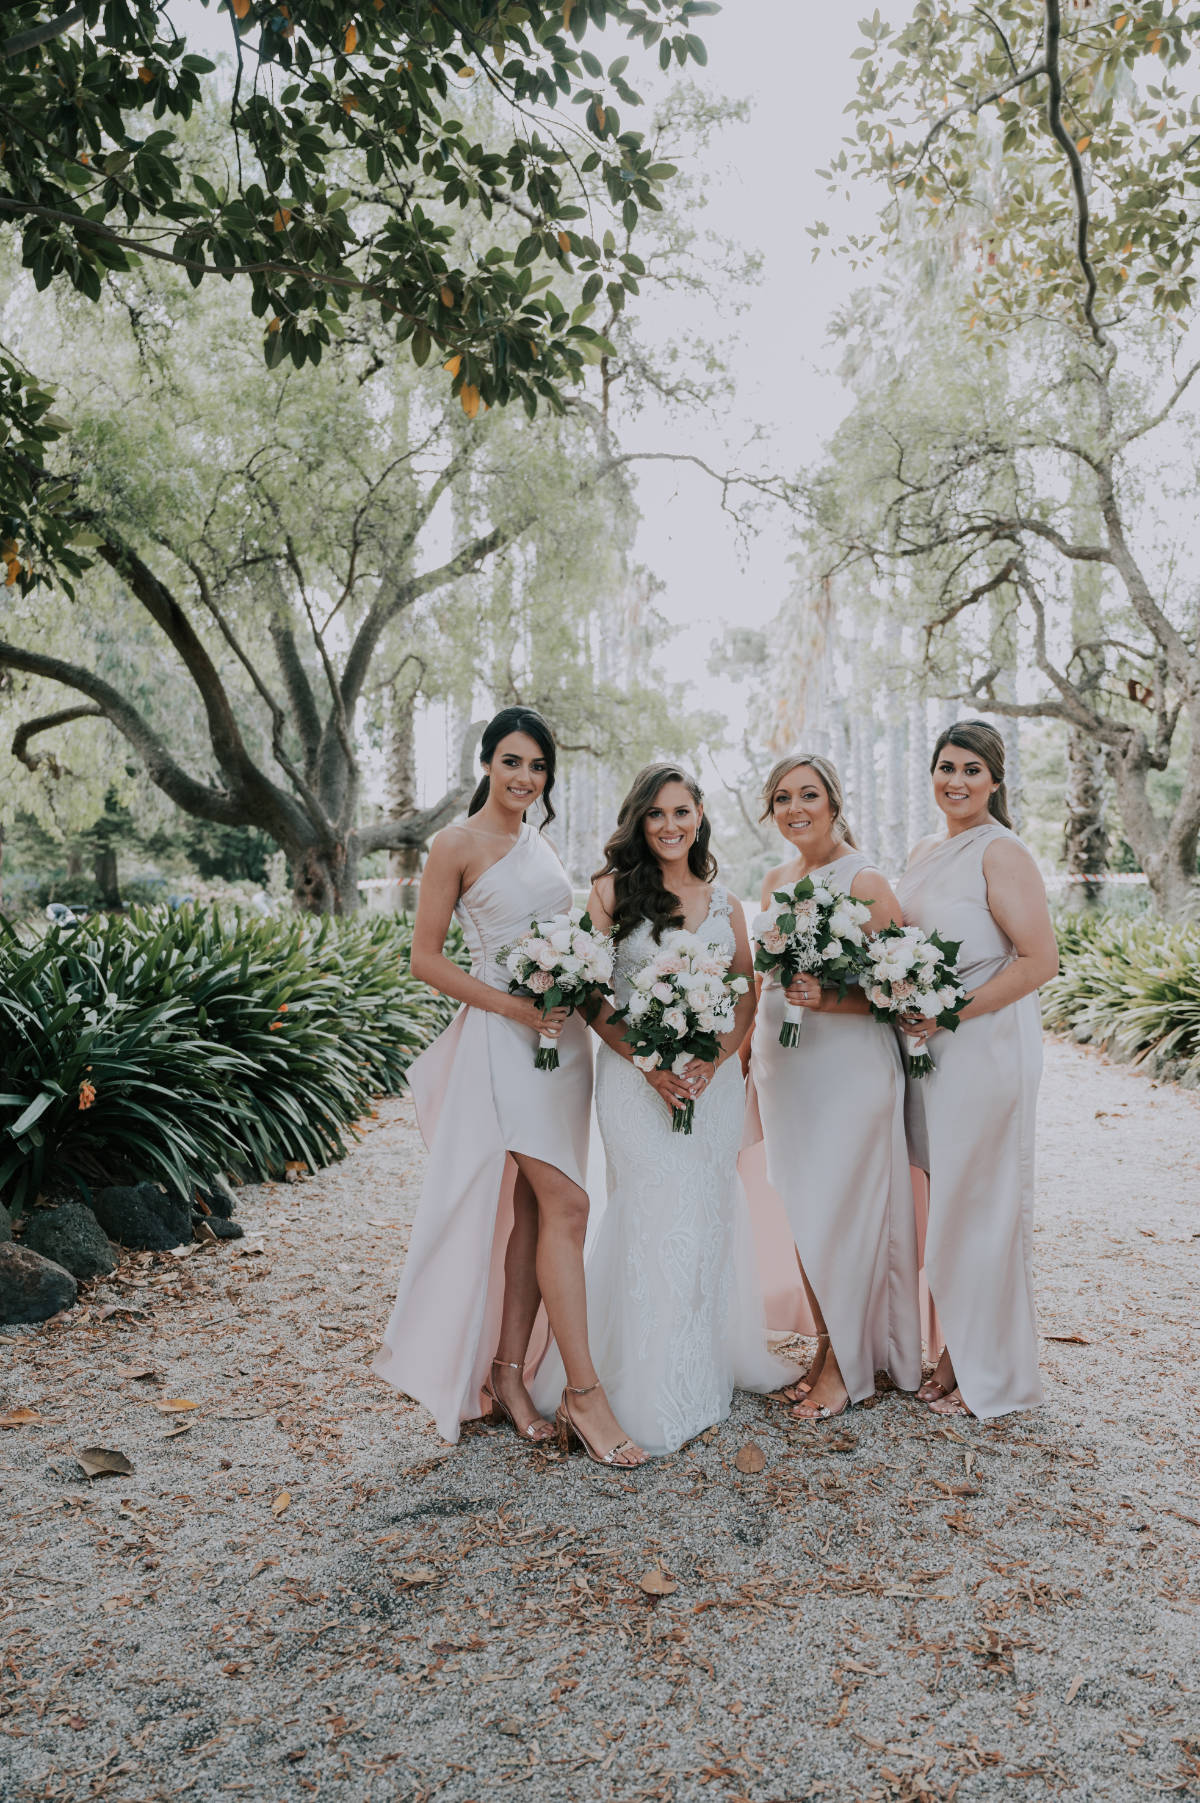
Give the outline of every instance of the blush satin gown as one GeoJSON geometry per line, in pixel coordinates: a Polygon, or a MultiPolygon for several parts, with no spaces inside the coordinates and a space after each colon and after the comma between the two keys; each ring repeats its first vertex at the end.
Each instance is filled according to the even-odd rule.
{"type": "MultiPolygon", "coordinates": [[[[538,1034],[500,1015],[464,1005],[451,1024],[410,1067],[408,1080],[429,1159],[396,1303],[373,1369],[393,1386],[428,1407],[444,1440],[458,1441],[461,1422],[491,1412],[481,1390],[497,1348],[503,1300],[505,1250],[513,1222],[514,1151],[552,1164],[585,1188],[593,1072],[589,1032],[577,1014],[570,1016],[557,1039],[561,1066],[554,1072],[538,1071],[534,1064],[538,1034]]],[[[516,845],[464,892],[456,906],[477,978],[502,991],[509,983],[498,953],[529,930],[532,921],[565,911],[572,903],[571,887],[556,853],[534,827],[525,823],[516,845]]],[[[545,1350],[546,1332],[541,1314],[526,1362],[530,1375],[545,1350]]]]}
{"type": "MultiPolygon", "coordinates": [[[[895,1030],[867,1015],[806,1012],[796,1047],[779,1044],[785,994],[777,981],[763,984],[753,1036],[741,1168],[750,1200],[771,1329],[815,1333],[797,1269],[797,1255],[823,1313],[834,1352],[852,1403],[874,1394],[876,1370],[885,1370],[899,1389],[914,1390],[921,1380],[921,1355],[916,1234],[904,1131],[904,1075],[895,1030]]],[[[866,854],[854,852],[808,874],[832,890],[845,894],[859,872],[874,868],[866,854]]]]}
{"type": "MultiPolygon", "coordinates": [[[[907,1121],[911,1163],[929,1179],[923,1270],[936,1320],[931,1325],[931,1356],[947,1345],[964,1402],[977,1417],[987,1418],[1037,1406],[1042,1400],[1032,1270],[1035,1105],[1043,1062],[1039,999],[1035,992],[1002,1009],[964,1022],[953,1033],[937,1032],[930,1044],[935,1071],[908,1086],[907,1121]]],[[[896,886],[906,922],[961,942],[958,969],[969,993],[996,975],[1015,957],[1015,949],[990,911],[982,860],[989,843],[1016,836],[996,821],[937,842],[915,859],[896,886]]]]}

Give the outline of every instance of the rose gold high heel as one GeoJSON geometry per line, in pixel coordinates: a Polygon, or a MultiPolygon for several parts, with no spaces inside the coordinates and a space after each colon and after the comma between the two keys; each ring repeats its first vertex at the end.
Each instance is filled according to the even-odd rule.
{"type": "Polygon", "coordinates": [[[633,1470],[648,1462],[646,1454],[632,1440],[625,1438],[603,1455],[596,1451],[571,1415],[567,1403],[568,1394],[585,1396],[600,1387],[600,1379],[591,1385],[583,1388],[566,1385],[555,1417],[560,1449],[564,1455],[569,1453],[572,1436],[577,1440],[591,1461],[619,1470],[633,1470]],[[618,1456],[628,1452],[641,1453],[642,1457],[631,1464],[618,1464],[618,1456]]]}
{"type": "MultiPolygon", "coordinates": [[[[483,1393],[491,1403],[493,1410],[509,1422],[523,1442],[538,1446],[546,1446],[554,1437],[554,1426],[543,1417],[539,1417],[525,1429],[520,1428],[512,1412],[497,1394],[489,1379],[483,1386],[483,1393]],[[545,1428],[546,1432],[539,1432],[538,1428],[545,1428]]],[[[497,1367],[511,1369],[523,1374],[524,1364],[495,1359],[491,1362],[493,1371],[497,1367]]]]}

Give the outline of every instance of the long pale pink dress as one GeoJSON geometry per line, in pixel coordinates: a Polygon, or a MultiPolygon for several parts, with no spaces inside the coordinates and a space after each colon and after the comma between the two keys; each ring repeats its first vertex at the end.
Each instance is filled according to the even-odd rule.
{"type": "MultiPolygon", "coordinates": [[[[407,1076],[430,1157],[396,1302],[374,1369],[393,1386],[427,1406],[443,1438],[457,1442],[461,1422],[490,1412],[481,1390],[497,1348],[503,1300],[504,1256],[513,1219],[514,1151],[554,1165],[582,1187],[585,1183],[592,1087],[591,1037],[579,1016],[570,1016],[558,1039],[560,1067],[551,1073],[535,1069],[537,1033],[497,1014],[464,1005],[451,1024],[411,1067],[407,1076]]],[[[530,824],[525,824],[517,844],[465,891],[456,907],[470,952],[473,974],[496,989],[506,990],[509,978],[497,955],[539,919],[567,910],[573,896],[558,855],[530,824]]],[[[545,1333],[526,1361],[530,1373],[544,1349],[545,1333]]]]}
{"type": "MultiPolygon", "coordinates": [[[[986,1418],[1037,1406],[1042,1400],[1032,1276],[1032,1227],[1036,1098],[1043,1063],[1039,1001],[1035,992],[1008,1006],[962,1023],[954,1033],[938,1032],[930,1043],[935,1071],[909,1086],[907,1117],[911,1162],[928,1176],[928,1219],[925,1233],[924,1270],[941,1340],[948,1347],[963,1400],[975,1415],[986,1418]]],[[[937,842],[912,863],[896,887],[906,922],[960,942],[959,969],[968,993],[977,989],[1011,963],[1016,950],[990,911],[982,858],[990,843],[1015,836],[996,821],[937,842]]]]}
{"type": "MultiPolygon", "coordinates": [[[[752,1043],[747,1115],[741,1166],[752,1209],[770,1328],[814,1332],[796,1268],[797,1253],[824,1317],[850,1400],[859,1402],[874,1392],[876,1370],[885,1370],[900,1389],[916,1389],[921,1373],[916,1236],[904,1132],[904,1078],[895,1031],[867,1015],[805,1012],[798,1046],[785,1048],[778,1043],[785,998],[778,982],[764,982],[752,1043]]],[[[832,890],[847,894],[857,874],[874,866],[857,851],[808,874],[832,890]]]]}

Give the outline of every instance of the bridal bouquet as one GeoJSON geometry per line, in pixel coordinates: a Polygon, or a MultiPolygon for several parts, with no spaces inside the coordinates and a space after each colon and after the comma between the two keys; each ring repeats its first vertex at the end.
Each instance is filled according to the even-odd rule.
{"type": "MultiPolygon", "coordinates": [[[[756,917],[752,931],[756,943],[755,970],[775,974],[785,989],[801,974],[817,974],[825,986],[837,986],[841,994],[860,969],[871,904],[834,891],[805,876],[791,889],[773,892],[771,908],[756,917]]],[[[805,1010],[786,1001],[778,1042],[789,1048],[798,1044],[805,1010]]]]}
{"type": "MultiPolygon", "coordinates": [[[[531,923],[530,931],[499,954],[510,975],[509,991],[533,999],[544,1013],[556,1007],[585,1008],[607,990],[613,967],[611,939],[595,931],[588,913],[575,906],[566,913],[531,923]]],[[[534,1063],[537,1070],[557,1070],[560,1061],[555,1037],[541,1033],[534,1063]]]]}
{"type": "MultiPolygon", "coordinates": [[[[679,928],[664,933],[659,952],[634,975],[629,1001],[610,1017],[625,1022],[624,1040],[634,1047],[633,1063],[644,1072],[665,1067],[680,1075],[694,1058],[714,1063],[720,1052],[719,1035],[733,1027],[736,1003],[749,987],[747,977],[729,974],[729,959],[697,935],[679,928]]],[[[672,1110],[672,1132],[691,1133],[694,1119],[694,1099],[672,1110]]]]}
{"type": "MultiPolygon", "coordinates": [[[[888,1022],[903,1014],[917,1014],[935,1020],[938,1026],[954,1032],[967,996],[959,980],[957,958],[961,943],[945,941],[935,932],[925,934],[915,926],[886,925],[867,943],[862,981],[873,1015],[888,1022]]],[[[921,1078],[934,1068],[924,1035],[913,1042],[908,1061],[909,1074],[921,1078]]]]}

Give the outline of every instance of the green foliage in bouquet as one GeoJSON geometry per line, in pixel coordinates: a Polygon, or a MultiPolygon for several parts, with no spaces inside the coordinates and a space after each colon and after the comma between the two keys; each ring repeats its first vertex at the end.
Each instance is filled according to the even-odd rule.
{"type": "Polygon", "coordinates": [[[52,930],[30,946],[8,928],[0,942],[0,1196],[18,1216],[55,1181],[93,1183],[145,1176],[186,1192],[213,1172],[229,1171],[246,1180],[281,1174],[286,1161],[299,1159],[316,1169],[346,1152],[345,1129],[365,1112],[373,1094],[396,1092],[409,1063],[450,1019],[454,1006],[413,979],[408,968],[411,927],[387,917],[350,923],[295,917],[274,921],[191,907],[168,917],[143,913],[52,930]]]}
{"type": "Polygon", "coordinates": [[[1184,1082],[1200,1083],[1200,923],[1172,924],[1150,917],[1134,919],[1100,913],[1057,920],[1061,970],[1041,991],[1044,1024],[1138,1062],[1150,1060],[1184,1082]]]}

